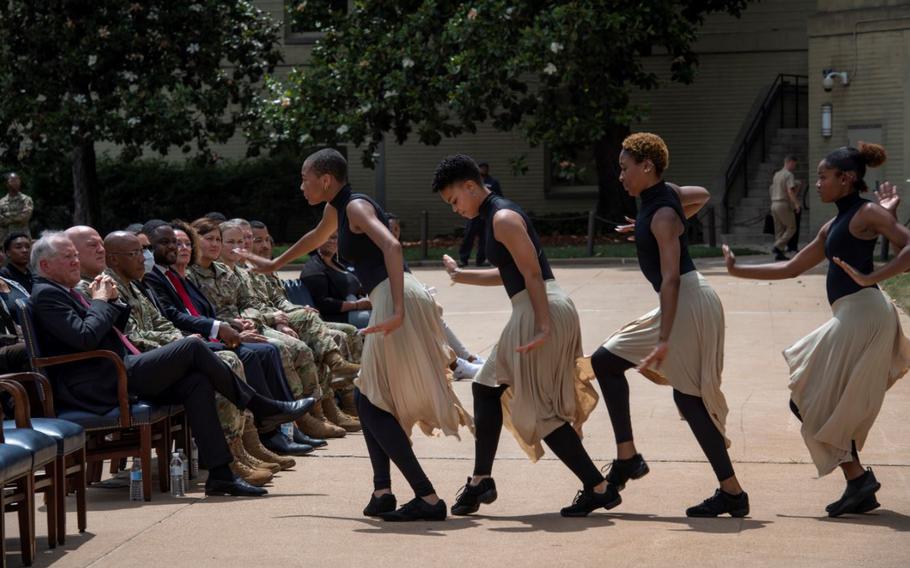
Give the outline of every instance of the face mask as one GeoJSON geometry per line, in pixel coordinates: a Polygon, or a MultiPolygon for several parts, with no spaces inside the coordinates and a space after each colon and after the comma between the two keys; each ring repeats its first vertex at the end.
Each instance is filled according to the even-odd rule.
{"type": "Polygon", "coordinates": [[[145,273],[150,273],[153,269],[155,262],[153,253],[149,249],[144,249],[143,251],[144,265],[145,273]]]}

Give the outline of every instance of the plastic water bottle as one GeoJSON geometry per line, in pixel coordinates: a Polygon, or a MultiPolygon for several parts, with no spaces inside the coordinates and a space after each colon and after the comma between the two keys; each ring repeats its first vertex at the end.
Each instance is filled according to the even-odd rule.
{"type": "Polygon", "coordinates": [[[283,423],[280,428],[285,437],[292,441],[293,441],[293,423],[289,422],[287,423],[283,423]]]}
{"type": "Polygon", "coordinates": [[[134,457],[130,471],[130,501],[144,501],[142,470],[140,461],[138,457],[134,457]]]}
{"type": "Polygon", "coordinates": [[[178,450],[178,455],[182,463],[182,472],[184,483],[184,492],[189,488],[190,472],[190,464],[186,454],[182,448],[178,450]]]}
{"type": "Polygon", "coordinates": [[[185,496],[184,485],[184,463],[180,458],[178,452],[173,452],[170,463],[170,494],[175,497],[185,496]]]}
{"type": "Polygon", "coordinates": [[[194,437],[191,441],[191,446],[190,463],[189,474],[191,479],[194,479],[198,477],[199,469],[198,450],[194,437]]]}

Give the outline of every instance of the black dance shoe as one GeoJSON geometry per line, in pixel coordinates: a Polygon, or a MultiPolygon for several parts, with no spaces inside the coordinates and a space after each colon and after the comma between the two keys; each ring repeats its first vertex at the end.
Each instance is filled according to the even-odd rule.
{"type": "Polygon", "coordinates": [[[608,510],[617,506],[623,501],[617,489],[609,483],[604,493],[598,493],[590,489],[579,490],[571,505],[560,510],[560,514],[564,517],[585,517],[593,511],[601,507],[608,510]]]}
{"type": "Polygon", "coordinates": [[[648,474],[650,470],[648,465],[640,454],[635,454],[632,458],[624,459],[614,459],[608,467],[609,471],[606,475],[606,480],[618,490],[616,491],[622,491],[629,480],[636,480],[641,478],[648,474]]]}
{"type": "Polygon", "coordinates": [[[315,399],[309,397],[289,402],[272,400],[263,397],[255,398],[247,408],[254,414],[256,424],[260,431],[268,431],[285,423],[293,422],[308,412],[315,405],[315,399]]]}
{"type": "Polygon", "coordinates": [[[303,456],[313,452],[314,448],[308,445],[300,444],[291,441],[279,430],[274,430],[273,432],[260,435],[260,440],[265,448],[272,452],[282,456],[303,456]]]}
{"type": "Polygon", "coordinates": [[[738,495],[731,495],[719,489],[718,488],[713,496],[705,500],[699,505],[691,507],[686,510],[687,517],[716,517],[722,514],[728,513],[733,517],[739,518],[747,516],[750,510],[748,494],[744,491],[738,495]]]}
{"type": "Polygon", "coordinates": [[[862,514],[867,513],[880,507],[881,506],[874,495],[868,497],[856,506],[856,508],[851,512],[855,514],[862,514]]]}
{"type": "Polygon", "coordinates": [[[492,478],[484,478],[480,483],[475,486],[470,485],[471,478],[468,477],[467,482],[457,494],[455,503],[451,508],[451,514],[460,516],[469,515],[479,510],[480,504],[492,504],[498,497],[495,482],[492,478]]]}
{"type": "Polygon", "coordinates": [[[244,480],[235,476],[233,480],[208,479],[205,484],[205,495],[214,496],[250,496],[255,497],[267,495],[268,491],[263,488],[253,486],[244,480]]]}
{"type": "Polygon", "coordinates": [[[326,447],[327,441],[323,439],[313,438],[303,433],[295,426],[293,430],[293,441],[298,444],[307,445],[316,448],[326,447]]]}
{"type": "Polygon", "coordinates": [[[377,515],[385,521],[392,522],[405,522],[422,520],[433,521],[442,521],[446,519],[447,513],[447,508],[445,502],[441,499],[434,505],[428,504],[425,500],[420,497],[415,497],[414,499],[406,503],[396,510],[388,512],[381,513],[377,515]]]}
{"type": "Polygon", "coordinates": [[[363,513],[364,516],[373,517],[379,517],[381,514],[394,512],[397,506],[397,501],[394,494],[388,493],[377,497],[372,494],[368,505],[364,508],[363,513]]]}
{"type": "MultiPolygon", "coordinates": [[[[829,517],[838,517],[847,513],[857,513],[860,503],[870,507],[873,504],[865,501],[871,496],[877,505],[873,495],[880,489],[881,485],[877,480],[874,475],[871,468],[868,468],[866,472],[858,478],[847,482],[847,486],[841,498],[833,503],[829,504],[826,508],[829,517]]],[[[873,507],[862,512],[867,512],[877,507],[873,507]]]]}

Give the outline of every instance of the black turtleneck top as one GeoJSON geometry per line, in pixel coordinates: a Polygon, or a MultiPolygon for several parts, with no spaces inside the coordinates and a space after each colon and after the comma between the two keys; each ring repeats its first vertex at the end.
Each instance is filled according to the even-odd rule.
{"type": "Polygon", "coordinates": [[[825,242],[825,254],[829,262],[826,281],[827,296],[830,304],[842,297],[856,292],[866,287],[860,286],[841,268],[831,259],[837,256],[860,272],[866,274],[873,272],[873,258],[876,239],[860,239],[851,234],[849,228],[850,222],[862,206],[870,202],[861,197],[857,191],[836,201],[838,213],[830,225],[825,242]]]}
{"type": "Polygon", "coordinates": [[[495,239],[493,228],[493,217],[499,210],[510,210],[519,214],[525,223],[529,237],[536,251],[543,280],[555,279],[543,250],[538,236],[530,219],[518,205],[511,201],[491,192],[480,206],[479,216],[482,220],[486,239],[485,253],[490,263],[497,267],[509,298],[526,289],[525,281],[511,254],[503,244],[495,239]]]}
{"type": "MultiPolygon", "coordinates": [[[[635,232],[635,241],[639,264],[642,272],[655,289],[659,293],[662,281],[659,246],[656,238],[651,230],[651,223],[654,215],[660,208],[669,207],[677,213],[685,228],[687,223],[678,193],[663,181],[661,181],[641,193],[641,206],[636,219],[635,232]]],[[[694,264],[689,254],[687,237],[685,229],[679,236],[680,256],[679,261],[680,275],[696,270],[694,264]]]]}
{"type": "MultiPolygon", "coordinates": [[[[346,208],[349,202],[356,199],[364,199],[373,206],[380,221],[388,228],[389,226],[388,216],[379,204],[367,195],[352,192],[351,186],[346,184],[329,203],[337,210],[338,218],[338,255],[343,261],[352,266],[365,291],[369,293],[379,284],[388,278],[384,256],[381,249],[364,233],[355,233],[350,229],[346,208]]],[[[404,271],[409,272],[408,265],[404,263],[404,271]]]]}

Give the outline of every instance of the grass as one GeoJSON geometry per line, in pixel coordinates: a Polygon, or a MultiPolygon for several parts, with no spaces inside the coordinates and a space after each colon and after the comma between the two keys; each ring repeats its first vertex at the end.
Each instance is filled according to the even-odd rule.
{"type": "Polygon", "coordinates": [[[882,288],[890,295],[900,308],[904,310],[906,313],[910,313],[910,274],[904,273],[891,278],[881,283],[882,288]]]}
{"type": "MultiPolygon", "coordinates": [[[[594,257],[601,258],[636,258],[637,254],[633,243],[595,244],[594,257]]],[[[544,250],[550,259],[587,258],[587,250],[585,245],[569,245],[567,246],[545,246],[544,250]]],[[[722,257],[721,247],[712,247],[700,245],[694,245],[689,248],[692,258],[705,258],[722,257]]],[[[439,260],[445,253],[457,259],[457,250],[453,248],[439,247],[429,247],[428,252],[428,258],[432,260],[439,260]]],[[[421,247],[408,247],[404,249],[405,261],[415,261],[421,259],[421,247]]],[[[762,254],[762,252],[746,248],[733,248],[734,253],[738,256],[744,256],[762,254]]],[[[284,252],[289,247],[286,245],[275,246],[274,252],[276,256],[284,252]]],[[[294,262],[301,263],[306,261],[306,257],[301,257],[294,262]]]]}

